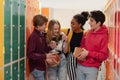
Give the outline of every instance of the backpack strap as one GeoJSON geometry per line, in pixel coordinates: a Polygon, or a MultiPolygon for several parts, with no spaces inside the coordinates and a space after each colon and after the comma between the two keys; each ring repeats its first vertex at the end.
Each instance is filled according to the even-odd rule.
{"type": "Polygon", "coordinates": [[[67,37],[70,31],[70,28],[68,28],[66,36],[67,34],[67,37]]]}

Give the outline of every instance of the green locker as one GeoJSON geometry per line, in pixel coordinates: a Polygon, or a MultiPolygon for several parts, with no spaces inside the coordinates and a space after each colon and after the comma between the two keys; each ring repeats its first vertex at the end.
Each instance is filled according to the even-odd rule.
{"type": "Polygon", "coordinates": [[[13,47],[12,59],[13,61],[18,59],[18,0],[12,0],[12,23],[13,21],[12,26],[13,32],[12,33],[13,47]]]}
{"type": "Polygon", "coordinates": [[[20,80],[25,80],[25,72],[24,74],[25,68],[25,62],[24,61],[26,60],[21,60],[20,63],[20,80]]]}
{"type": "Polygon", "coordinates": [[[12,80],[18,80],[18,62],[17,62],[13,64],[12,65],[12,80]]]}
{"type": "Polygon", "coordinates": [[[21,0],[20,3],[20,27],[21,25],[20,30],[20,58],[24,57],[25,53],[24,54],[25,50],[24,46],[25,42],[25,0],[21,0]]]}
{"type": "Polygon", "coordinates": [[[10,62],[10,37],[11,39],[10,34],[10,29],[11,31],[10,27],[11,17],[10,19],[11,14],[11,10],[10,12],[11,6],[10,8],[11,3],[10,0],[5,0],[4,9],[4,43],[5,49],[4,60],[4,64],[6,64],[10,62]]]}
{"type": "Polygon", "coordinates": [[[10,66],[6,66],[5,68],[4,66],[4,80],[10,80],[11,79],[10,72],[10,66]]]}

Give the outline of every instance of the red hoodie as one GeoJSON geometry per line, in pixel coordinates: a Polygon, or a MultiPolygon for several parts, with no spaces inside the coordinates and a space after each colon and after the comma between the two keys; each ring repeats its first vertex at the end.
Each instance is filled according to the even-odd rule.
{"type": "Polygon", "coordinates": [[[81,46],[79,47],[84,48],[88,51],[88,56],[87,56],[85,61],[78,60],[78,63],[83,65],[86,66],[97,67],[98,69],[102,62],[103,61],[108,58],[108,31],[105,25],[104,25],[102,26],[101,27],[101,28],[95,32],[91,29],[87,34],[83,36],[81,43],[81,46]]]}

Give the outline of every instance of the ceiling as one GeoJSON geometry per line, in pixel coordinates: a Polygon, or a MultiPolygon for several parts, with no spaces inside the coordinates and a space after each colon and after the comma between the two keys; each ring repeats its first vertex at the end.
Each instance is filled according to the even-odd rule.
{"type": "Polygon", "coordinates": [[[83,10],[89,10],[87,11],[96,10],[103,10],[105,6],[108,1],[109,0],[40,0],[41,6],[42,7],[46,7],[60,9],[68,9],[83,10]]]}

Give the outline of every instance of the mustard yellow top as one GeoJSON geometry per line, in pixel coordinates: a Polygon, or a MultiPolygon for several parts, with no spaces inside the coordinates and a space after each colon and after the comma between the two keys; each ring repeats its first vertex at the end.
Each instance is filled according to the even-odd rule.
{"type": "Polygon", "coordinates": [[[72,36],[73,32],[70,28],[70,31],[68,35],[68,46],[69,46],[68,50],[70,53],[70,43],[72,36]]]}

